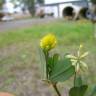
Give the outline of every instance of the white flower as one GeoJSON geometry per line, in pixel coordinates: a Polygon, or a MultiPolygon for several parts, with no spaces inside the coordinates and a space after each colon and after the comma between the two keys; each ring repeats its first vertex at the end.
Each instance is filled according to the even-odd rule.
{"type": "Polygon", "coordinates": [[[88,55],[88,52],[84,52],[82,55],[81,50],[83,47],[83,45],[80,45],[79,49],[77,53],[77,56],[71,55],[67,55],[66,57],[71,59],[72,64],[75,68],[75,71],[78,72],[81,70],[85,71],[87,69],[88,71],[88,67],[86,63],[82,61],[84,60],[83,59],[88,55]]]}

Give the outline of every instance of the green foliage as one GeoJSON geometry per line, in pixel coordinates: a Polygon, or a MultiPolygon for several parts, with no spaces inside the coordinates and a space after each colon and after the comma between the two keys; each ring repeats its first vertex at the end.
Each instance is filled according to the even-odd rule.
{"type": "Polygon", "coordinates": [[[48,60],[49,64],[48,62],[49,70],[49,76],[51,74],[53,69],[55,65],[58,61],[59,57],[59,54],[54,54],[51,58],[50,56],[48,60]]]}
{"type": "Polygon", "coordinates": [[[37,3],[43,4],[44,2],[44,0],[36,0],[39,2],[37,3]]]}
{"type": "MultiPolygon", "coordinates": [[[[82,46],[84,45],[80,44],[79,48],[76,53],[78,54],[75,56],[76,55],[66,54],[62,59],[59,54],[49,54],[51,53],[50,50],[45,50],[43,47],[42,49],[41,42],[43,42],[45,47],[48,47],[49,43],[50,45],[50,41],[51,38],[52,40],[52,37],[50,37],[50,39],[48,38],[47,37],[48,36],[42,37],[45,39],[41,39],[40,46],[42,50],[42,51],[44,54],[44,60],[46,61],[44,66],[42,67],[46,67],[43,69],[46,69],[46,81],[52,85],[56,92],[58,96],[62,96],[61,95],[56,85],[59,83],[57,82],[65,82],[63,81],[67,80],[74,75],[74,79],[73,82],[74,80],[73,84],[74,82],[74,87],[71,88],[69,92],[69,96],[85,96],[86,90],[87,92],[88,85],[84,85],[83,82],[82,77],[81,79],[82,73],[81,75],[82,70],[81,72],[81,67],[80,64],[83,64],[82,68],[86,69],[87,72],[88,67],[86,63],[83,61],[82,61],[88,54],[88,52],[84,52],[83,54],[81,49],[84,47],[82,46]],[[79,65],[80,67],[78,67],[79,65]]],[[[92,93],[92,95],[96,94],[94,93],[96,90],[95,88],[92,93]]],[[[52,43],[53,41],[51,40],[51,42],[52,43]]],[[[56,41],[57,43],[57,40],[56,41]]]]}
{"type": "Polygon", "coordinates": [[[96,0],[92,0],[90,1],[94,4],[96,4],[96,0]]]}
{"type": "Polygon", "coordinates": [[[50,80],[52,82],[57,82],[55,83],[59,82],[62,82],[68,79],[73,75],[74,75],[75,71],[75,68],[73,67],[71,62],[70,59],[68,59],[64,57],[63,59],[59,59],[59,55],[57,54],[55,54],[52,56],[45,55],[47,54],[44,52],[45,56],[43,54],[41,57],[45,58],[46,62],[43,60],[45,62],[41,64],[44,64],[42,65],[43,75],[44,78],[42,79],[47,80],[47,79],[50,80]]]}
{"type": "Polygon", "coordinates": [[[40,49],[39,51],[40,55],[41,67],[41,71],[42,79],[45,80],[46,80],[47,76],[46,78],[46,63],[44,54],[42,50],[40,49]]]}
{"type": "MultiPolygon", "coordinates": [[[[44,55],[44,57],[43,55],[45,61],[46,61],[43,66],[45,70],[46,71],[42,71],[46,73],[45,76],[46,74],[46,79],[45,81],[49,82],[52,86],[53,84],[53,87],[57,93],[58,96],[62,96],[61,95],[56,85],[59,83],[57,82],[65,82],[63,81],[67,80],[74,75],[74,87],[71,88],[69,92],[69,96],[85,96],[86,90],[87,92],[88,85],[84,85],[82,82],[81,74],[80,69],[78,70],[74,69],[77,68],[77,64],[78,64],[77,62],[81,62],[81,58],[80,60],[81,56],[84,60],[84,57],[88,54],[85,54],[86,52],[82,55],[81,53],[81,49],[83,46],[84,45],[80,45],[78,52],[77,50],[78,55],[77,56],[79,57],[76,57],[72,55],[66,55],[62,58],[60,58],[59,54],[55,54],[50,56],[50,50],[46,50],[42,49],[44,51],[42,51],[44,55]],[[71,65],[73,64],[72,61],[72,60],[75,60],[76,62],[76,64],[75,65],[71,65]],[[71,58],[68,58],[69,57],[71,58]],[[72,59],[73,58],[75,59],[72,59]]],[[[91,96],[93,96],[95,93],[96,89],[94,89],[91,96]]],[[[42,38],[46,38],[46,39],[43,39],[46,41],[47,38],[46,37],[46,36],[42,38]]]]}
{"type": "Polygon", "coordinates": [[[74,82],[74,86],[77,87],[83,86],[82,85],[83,82],[81,76],[76,76],[76,78],[74,82]]]}
{"type": "Polygon", "coordinates": [[[50,75],[50,80],[54,82],[62,82],[68,79],[73,75],[74,75],[75,71],[75,69],[72,65],[70,59],[63,58],[65,59],[60,60],[56,63],[55,64],[53,68],[52,67],[52,71],[50,75]]]}
{"type": "Polygon", "coordinates": [[[96,96],[96,87],[95,85],[92,91],[90,96],[96,96]]]}
{"type": "MultiPolygon", "coordinates": [[[[22,0],[22,2],[24,2],[27,6],[29,10],[29,11],[33,17],[35,13],[35,0],[22,0]]],[[[43,4],[44,2],[44,0],[37,0],[38,3],[43,4]]]]}
{"type": "Polygon", "coordinates": [[[85,96],[86,90],[87,92],[88,85],[83,85],[79,87],[75,87],[71,88],[71,90],[69,92],[69,96],[85,96]]]}
{"type": "MultiPolygon", "coordinates": [[[[72,62],[70,61],[71,60],[65,57],[62,59],[60,58],[59,54],[54,54],[50,56],[50,50],[46,50],[42,49],[42,53],[39,53],[42,54],[43,53],[44,54],[40,56],[43,57],[44,61],[45,62],[41,64],[43,65],[42,68],[43,76],[44,76],[43,80],[46,81],[46,82],[51,84],[55,90],[58,96],[62,96],[61,95],[57,87],[57,83],[60,82],[64,82],[64,81],[69,79],[73,74],[74,76],[75,71],[75,67],[73,65],[72,67],[72,62]]],[[[44,38],[45,42],[43,43],[46,43],[46,39],[50,39],[45,36],[44,38]]],[[[47,46],[49,45],[44,44],[47,46]]],[[[42,62],[42,57],[41,60],[42,62]]]]}
{"type": "Polygon", "coordinates": [[[0,10],[2,8],[3,0],[0,0],[0,10]]]}
{"type": "Polygon", "coordinates": [[[3,2],[3,0],[0,0],[0,4],[4,3],[3,2]]]}
{"type": "Polygon", "coordinates": [[[35,13],[35,0],[21,0],[28,6],[29,12],[30,12],[33,17],[35,13]]]}
{"type": "MultiPolygon", "coordinates": [[[[28,7],[29,11],[33,17],[35,13],[35,0],[22,0],[22,2],[24,2],[28,7]]],[[[38,3],[43,4],[44,2],[44,0],[37,0],[38,3]]]]}
{"type": "Polygon", "coordinates": [[[41,61],[44,61],[40,63],[42,63],[42,69],[41,67],[43,75],[43,80],[47,80],[47,79],[51,81],[52,82],[56,82],[54,83],[61,82],[62,82],[68,79],[73,75],[74,75],[75,71],[75,68],[73,67],[71,62],[70,59],[68,59],[65,57],[62,59],[59,58],[59,54],[54,54],[53,56],[49,56],[47,52],[47,55],[44,51],[40,51],[44,53],[40,53],[43,54],[39,57],[41,57],[41,61]]]}

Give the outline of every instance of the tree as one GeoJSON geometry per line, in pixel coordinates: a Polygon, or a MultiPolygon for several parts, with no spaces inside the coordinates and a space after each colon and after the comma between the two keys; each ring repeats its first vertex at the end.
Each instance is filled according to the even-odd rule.
{"type": "Polygon", "coordinates": [[[91,0],[92,5],[91,9],[92,19],[91,20],[93,24],[93,30],[95,34],[94,34],[96,38],[96,32],[95,28],[96,18],[95,20],[96,14],[96,0],[91,0]]]}
{"type": "Polygon", "coordinates": [[[22,0],[22,2],[24,2],[32,16],[34,16],[35,10],[35,0],[22,0]]]}
{"type": "Polygon", "coordinates": [[[96,4],[96,0],[92,0],[90,1],[94,4],[96,4]]]}
{"type": "Polygon", "coordinates": [[[3,0],[0,0],[0,10],[2,8],[3,0]]]}
{"type": "Polygon", "coordinates": [[[22,0],[25,4],[26,6],[27,4],[28,9],[32,16],[34,16],[35,12],[35,3],[38,2],[39,4],[43,4],[44,2],[44,0],[22,0]]]}
{"type": "Polygon", "coordinates": [[[37,0],[38,3],[43,4],[44,2],[44,0],[37,0]]]}
{"type": "Polygon", "coordinates": [[[91,9],[91,13],[94,15],[96,15],[96,0],[91,0],[92,5],[91,9]]]}

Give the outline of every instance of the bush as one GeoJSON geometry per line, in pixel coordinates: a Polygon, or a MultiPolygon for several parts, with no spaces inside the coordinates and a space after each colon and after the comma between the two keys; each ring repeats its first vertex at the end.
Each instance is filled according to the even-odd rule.
{"type": "Polygon", "coordinates": [[[96,4],[96,0],[92,0],[90,1],[94,4],[96,4]]]}

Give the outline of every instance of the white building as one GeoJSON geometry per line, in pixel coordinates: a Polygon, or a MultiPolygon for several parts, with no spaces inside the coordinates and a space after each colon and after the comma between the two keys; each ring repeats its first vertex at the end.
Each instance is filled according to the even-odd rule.
{"type": "Polygon", "coordinates": [[[29,10],[28,12],[27,8],[25,8],[24,4],[19,2],[18,0],[17,1],[15,0],[16,2],[13,3],[12,0],[4,0],[4,3],[2,5],[1,15],[2,13],[3,15],[0,19],[0,20],[4,21],[8,21],[13,20],[16,18],[19,18],[20,16],[20,18],[24,16],[27,16],[27,13],[29,16],[29,10]]]}
{"type": "Polygon", "coordinates": [[[61,18],[65,16],[75,16],[76,17],[75,13],[76,14],[78,14],[81,10],[85,8],[85,11],[81,14],[84,15],[86,14],[84,13],[87,9],[87,4],[89,3],[85,1],[87,0],[45,0],[45,6],[44,7],[45,11],[44,9],[45,13],[53,13],[55,18],[61,17],[59,18],[61,18]]]}
{"type": "Polygon", "coordinates": [[[13,14],[14,12],[14,5],[9,1],[11,0],[5,0],[5,2],[2,7],[2,10],[4,14],[9,13],[9,14],[13,14]]]}

